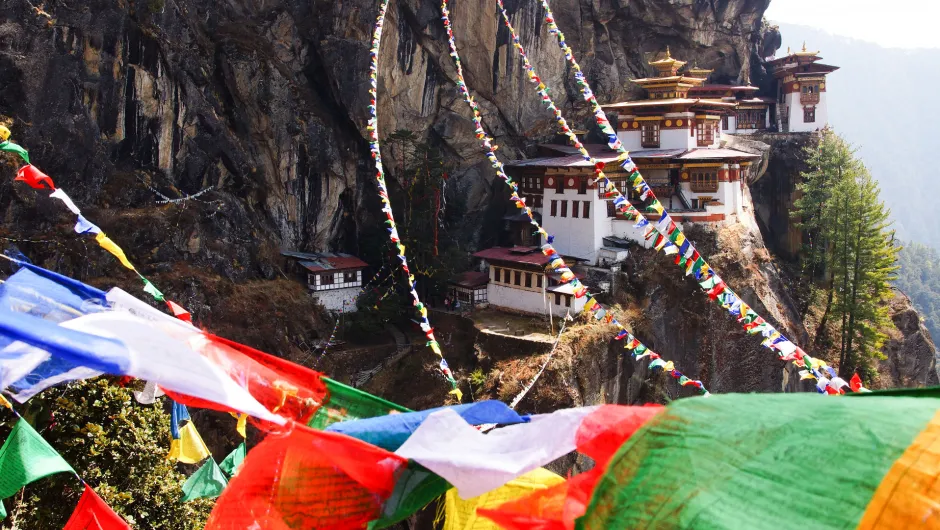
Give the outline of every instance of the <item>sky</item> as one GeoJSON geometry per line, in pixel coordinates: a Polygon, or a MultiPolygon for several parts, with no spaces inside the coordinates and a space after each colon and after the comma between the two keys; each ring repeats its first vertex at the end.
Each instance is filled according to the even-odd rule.
{"type": "Polygon", "coordinates": [[[940,32],[937,27],[940,16],[940,0],[772,0],[765,15],[772,22],[797,24],[819,28],[833,34],[876,43],[884,47],[899,48],[940,48],[940,32]]]}

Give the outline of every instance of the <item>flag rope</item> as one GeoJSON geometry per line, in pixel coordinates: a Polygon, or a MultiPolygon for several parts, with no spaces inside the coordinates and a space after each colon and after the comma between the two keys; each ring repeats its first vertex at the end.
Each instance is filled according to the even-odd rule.
{"type": "Polygon", "coordinates": [[[369,90],[370,102],[368,106],[369,116],[367,128],[369,135],[370,150],[375,163],[378,193],[382,206],[381,210],[386,216],[385,224],[391,240],[398,250],[398,257],[407,280],[414,307],[420,319],[419,326],[428,339],[426,344],[440,359],[438,368],[443,376],[450,384],[452,389],[449,393],[456,396],[457,401],[462,401],[462,393],[458,388],[452,372],[444,357],[428,318],[428,311],[417,293],[415,276],[410,271],[405,252],[405,247],[400,240],[389,197],[382,160],[378,126],[377,103],[378,67],[379,55],[385,18],[390,0],[381,0],[378,15],[372,36],[370,51],[370,86],[369,90]]]}
{"type": "MultiPolygon", "coordinates": [[[[456,68],[457,79],[456,84],[464,99],[470,108],[477,138],[497,175],[511,189],[511,198],[519,209],[523,210],[538,233],[546,237],[546,244],[542,245],[542,251],[549,259],[547,267],[556,273],[561,274],[561,283],[570,283],[577,298],[588,297],[583,310],[590,311],[595,319],[616,325],[619,330],[616,340],[627,339],[624,346],[632,351],[635,359],[651,358],[650,371],[661,367],[683,386],[693,386],[704,395],[710,394],[700,380],[692,380],[677,370],[672,362],[661,359],[659,355],[643,344],[622,324],[597,302],[584,284],[579,281],[560,255],[552,246],[553,236],[549,235],[533,216],[531,208],[525,205],[525,200],[518,195],[518,186],[506,172],[504,166],[495,153],[496,147],[484,128],[479,107],[468,89],[454,38],[448,5],[448,0],[443,0],[440,7],[448,41],[451,56],[456,68]]],[[[538,80],[540,93],[556,112],[556,118],[563,120],[560,113],[548,97],[544,85],[538,80]]],[[[530,70],[530,77],[538,77],[530,70]]]]}
{"type": "Polygon", "coordinates": [[[131,263],[123,250],[115,243],[96,225],[90,222],[82,215],[81,211],[68,195],[60,188],[56,188],[53,179],[31,164],[29,154],[27,150],[9,140],[11,133],[5,126],[0,125],[0,150],[14,153],[20,156],[27,164],[19,169],[15,180],[24,182],[32,188],[39,190],[52,190],[50,197],[58,199],[76,216],[77,220],[74,231],[79,234],[93,234],[99,246],[113,255],[126,268],[134,272],[143,281],[143,291],[152,296],[156,301],[168,303],[162,292],[131,263]]]}
{"type": "MultiPolygon", "coordinates": [[[[817,390],[822,394],[831,381],[823,375],[823,368],[832,378],[834,371],[823,361],[810,356],[759,315],[729,288],[684,235],[680,226],[676,224],[643,178],[639,170],[620,140],[595,96],[573,53],[557,25],[547,0],[539,0],[544,11],[549,33],[555,37],[558,45],[574,72],[575,79],[583,98],[591,104],[596,123],[608,139],[608,147],[619,153],[618,162],[628,174],[628,181],[643,201],[650,199],[650,205],[645,209],[659,217],[655,224],[650,222],[645,215],[638,211],[606,176],[599,172],[595,183],[601,183],[619,211],[636,221],[635,228],[645,228],[645,236],[648,241],[655,235],[654,248],[668,255],[676,254],[676,264],[685,268],[687,276],[694,272],[700,286],[712,300],[716,300],[719,304],[741,323],[746,332],[753,335],[760,333],[765,338],[761,345],[775,351],[781,360],[794,362],[797,366],[805,369],[811,377],[817,379],[817,390]]],[[[582,146],[581,153],[587,159],[591,159],[582,146]]],[[[569,136],[575,136],[572,131],[569,136]]]]}

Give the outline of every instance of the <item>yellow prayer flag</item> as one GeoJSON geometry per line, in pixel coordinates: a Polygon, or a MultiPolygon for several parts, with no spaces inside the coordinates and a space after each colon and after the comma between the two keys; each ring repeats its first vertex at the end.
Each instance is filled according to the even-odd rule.
{"type": "Polygon", "coordinates": [[[596,301],[594,297],[590,297],[585,304],[582,310],[583,312],[587,313],[591,313],[593,307],[596,303],[596,301]]]}
{"type": "Polygon", "coordinates": [[[236,428],[237,432],[244,438],[247,438],[246,431],[246,426],[248,414],[242,413],[238,415],[236,428]]]}
{"type": "Polygon", "coordinates": [[[6,126],[0,125],[0,141],[6,141],[10,138],[11,134],[11,132],[6,126]]]}
{"type": "Polygon", "coordinates": [[[462,402],[462,391],[457,388],[453,388],[448,394],[456,395],[455,396],[458,402],[462,402]]]}
{"type": "Polygon", "coordinates": [[[8,400],[6,400],[4,396],[0,395],[0,406],[2,406],[9,409],[12,409],[12,406],[8,400]]]}
{"type": "Polygon", "coordinates": [[[539,468],[511,481],[499,488],[477,497],[465,500],[458,497],[456,488],[450,488],[447,492],[445,498],[445,520],[443,530],[499,530],[501,526],[477,514],[477,508],[494,508],[502,504],[532,493],[543,490],[564,482],[562,477],[543,468],[539,468]]]}
{"type": "Polygon", "coordinates": [[[246,438],[246,426],[247,414],[230,412],[229,413],[232,417],[237,419],[236,431],[244,438],[246,438]]]}
{"type": "Polygon", "coordinates": [[[96,237],[96,242],[103,248],[111,253],[118,258],[122,265],[131,270],[136,270],[134,266],[130,263],[122,249],[118,246],[107,236],[103,232],[99,232],[96,237]]]}
{"type": "Polygon", "coordinates": [[[190,421],[184,426],[179,428],[180,439],[172,439],[171,446],[167,459],[192,464],[198,463],[210,456],[210,452],[199,434],[196,430],[194,424],[190,421]]]}

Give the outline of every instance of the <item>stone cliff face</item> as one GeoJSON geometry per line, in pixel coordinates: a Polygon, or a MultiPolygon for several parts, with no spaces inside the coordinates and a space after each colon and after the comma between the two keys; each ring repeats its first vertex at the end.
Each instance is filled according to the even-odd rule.
{"type": "Polygon", "coordinates": [[[888,359],[881,362],[878,368],[879,375],[876,388],[883,389],[934,386],[940,385],[937,367],[937,349],[919,315],[912,305],[911,300],[901,292],[896,292],[890,304],[891,319],[895,329],[888,330],[889,337],[882,351],[888,359]]]}
{"type": "MultiPolygon", "coordinates": [[[[82,205],[109,210],[98,214],[119,223],[130,209],[147,219],[174,215],[184,207],[197,211],[196,218],[170,227],[154,218],[154,231],[139,226],[118,236],[119,244],[141,250],[134,257],[143,265],[186,261],[236,280],[275,275],[269,253],[278,247],[357,250],[357,225],[373,221],[365,200],[374,191],[364,135],[369,36],[376,13],[376,3],[361,0],[244,2],[233,0],[138,0],[43,3],[43,10],[24,0],[9,0],[0,7],[0,114],[10,120],[16,139],[32,151],[35,161],[82,205]],[[202,201],[158,208],[152,188],[173,199],[211,188],[202,201]]],[[[629,94],[629,79],[647,74],[647,56],[672,45],[673,53],[715,70],[717,80],[737,80],[755,64],[761,16],[769,0],[595,1],[559,0],[553,8],[598,94],[609,101],[629,94]]],[[[408,129],[444,148],[459,164],[457,193],[466,199],[470,216],[479,216],[491,195],[491,173],[478,152],[464,103],[457,98],[436,0],[395,0],[390,9],[381,56],[379,106],[381,131],[408,129]]],[[[470,85],[485,111],[485,122],[511,157],[550,132],[551,121],[526,82],[491,1],[459,0],[453,6],[458,41],[470,85]]],[[[570,112],[581,110],[561,54],[543,27],[537,1],[509,0],[506,4],[538,70],[570,112]]],[[[29,199],[5,187],[7,214],[20,218],[29,199]]]]}

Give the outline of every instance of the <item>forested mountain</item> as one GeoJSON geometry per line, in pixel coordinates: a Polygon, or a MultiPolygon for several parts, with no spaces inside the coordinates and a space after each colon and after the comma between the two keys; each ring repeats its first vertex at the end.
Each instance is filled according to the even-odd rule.
{"type": "Polygon", "coordinates": [[[935,210],[934,191],[938,189],[934,156],[940,148],[940,138],[933,129],[940,115],[940,108],[930,102],[930,91],[940,80],[940,49],[917,50],[887,49],[872,43],[830,35],[824,31],[804,26],[784,24],[779,27],[783,36],[783,47],[776,53],[783,56],[788,46],[797,51],[805,42],[808,49],[820,51],[825,63],[842,67],[828,78],[830,124],[850,143],[857,147],[859,155],[880,185],[883,198],[891,211],[899,237],[940,248],[940,219],[928,214],[935,210]]]}
{"type": "Polygon", "coordinates": [[[923,316],[925,323],[935,341],[940,337],[940,254],[933,248],[918,243],[908,243],[899,254],[899,265],[898,278],[896,282],[897,287],[910,297],[914,305],[923,316]]]}

